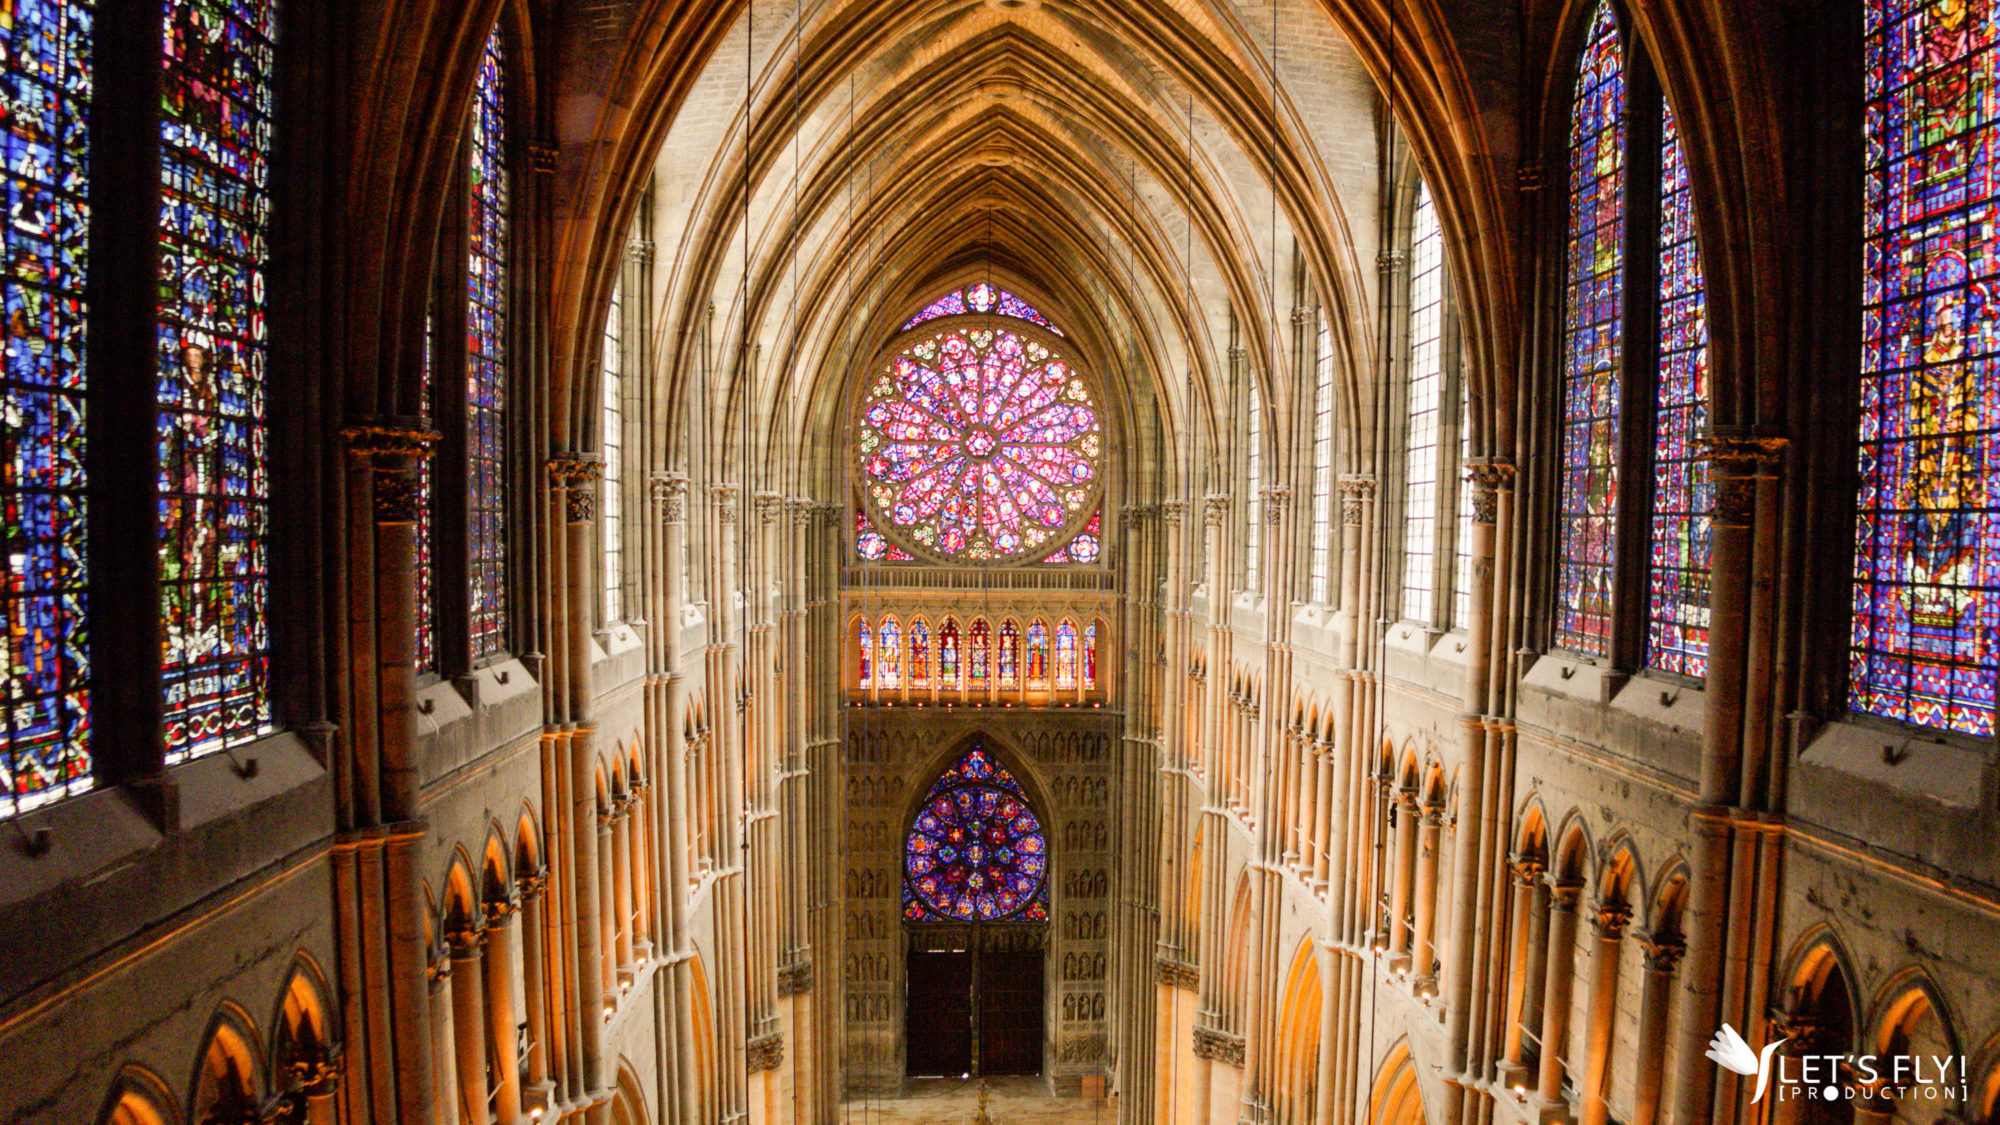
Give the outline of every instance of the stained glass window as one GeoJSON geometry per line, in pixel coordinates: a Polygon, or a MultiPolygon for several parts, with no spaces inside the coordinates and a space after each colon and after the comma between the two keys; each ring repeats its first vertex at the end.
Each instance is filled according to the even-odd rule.
{"type": "Polygon", "coordinates": [[[1583,656],[1605,657],[1609,650],[1617,493],[1620,370],[1622,350],[1625,201],[1625,78],[1618,23],[1608,0],[1600,0],[1581,60],[1570,127],[1568,239],[1565,286],[1563,409],[1561,426],[1559,560],[1555,645],[1583,656]]]}
{"type": "Polygon", "coordinates": [[[90,710],[86,630],[84,285],[89,163],[87,124],[93,4],[46,2],[8,8],[4,44],[6,132],[6,368],[4,378],[4,480],[0,480],[5,548],[0,557],[6,652],[0,698],[6,717],[0,764],[0,815],[21,811],[90,786],[90,710]]]}
{"type": "Polygon", "coordinates": [[[614,285],[607,314],[603,342],[602,379],[603,434],[602,439],[602,498],[601,519],[604,566],[604,619],[608,622],[621,620],[624,615],[622,600],[622,445],[622,344],[623,328],[622,285],[614,285]]]}
{"type": "Polygon", "coordinates": [[[1663,109],[1659,270],[1660,328],[1648,590],[1647,663],[1652,668],[1698,677],[1706,674],[1711,489],[1707,462],[1699,457],[1693,439],[1707,431],[1708,387],[1705,288],[1685,156],[1671,108],[1663,109]]]}
{"type": "Polygon", "coordinates": [[[267,729],[271,719],[268,696],[267,478],[265,272],[276,4],[268,0],[168,0],[163,7],[160,240],[161,272],[158,335],[158,442],[165,746],[169,762],[212,750],[267,729]]]}
{"type": "Polygon", "coordinates": [[[1058,690],[1074,690],[1078,683],[1078,661],[1076,628],[1074,622],[1068,619],[1062,619],[1056,629],[1054,657],[1054,687],[1058,690]]]}
{"type": "Polygon", "coordinates": [[[867,516],[914,554],[927,554],[939,561],[996,561],[1041,557],[1080,528],[1097,499],[1102,426],[1088,388],[1068,362],[1039,343],[1003,329],[956,327],[921,336],[901,349],[869,388],[857,425],[867,516]]]}
{"type": "Polygon", "coordinates": [[[984,688],[988,679],[991,660],[991,639],[989,623],[983,618],[975,618],[968,630],[967,674],[969,683],[973,689],[984,688]]]}
{"type": "Polygon", "coordinates": [[[883,618],[878,629],[878,646],[876,654],[876,671],[878,687],[893,689],[901,686],[902,655],[901,632],[897,619],[893,615],[883,618]]]}
{"type": "Polygon", "coordinates": [[[471,650],[475,659],[506,649],[507,595],[505,452],[506,401],[508,392],[507,333],[509,195],[504,55],[498,27],[488,39],[479,74],[472,116],[468,275],[468,431],[467,438],[469,575],[471,650]]]}
{"type": "Polygon", "coordinates": [[[871,636],[869,627],[865,619],[856,622],[858,662],[858,686],[865,689],[872,686],[871,648],[871,636]]]}
{"type": "Polygon", "coordinates": [[[1101,509],[1093,513],[1081,532],[1068,543],[1051,554],[1043,562],[1051,564],[1086,564],[1096,562],[1101,555],[1102,513],[1101,509]]]}
{"type": "Polygon", "coordinates": [[[1322,606],[1330,602],[1333,487],[1333,350],[1330,320],[1323,306],[1317,314],[1316,352],[1313,430],[1312,530],[1310,567],[1311,599],[1322,606]]]}
{"type": "MultiPolygon", "coordinates": [[[[433,540],[435,534],[433,460],[426,456],[417,463],[418,487],[417,523],[414,550],[414,566],[416,629],[416,668],[419,673],[436,672],[437,638],[435,615],[435,567],[433,540]]],[[[434,410],[432,395],[435,379],[435,318],[427,313],[421,374],[421,400],[428,415],[434,410]]]]}
{"type": "Polygon", "coordinates": [[[947,690],[958,690],[963,688],[959,627],[955,618],[946,617],[938,631],[938,678],[940,687],[947,690]]]}
{"type": "Polygon", "coordinates": [[[1442,387],[1443,283],[1442,240],[1429,189],[1419,182],[1412,227],[1408,335],[1406,466],[1404,525],[1404,568],[1401,617],[1428,624],[1432,619],[1440,476],[1440,403],[1442,387]]]}
{"type": "Polygon", "coordinates": [[[910,922],[955,921],[1047,920],[1046,896],[1047,846],[1044,831],[1017,780],[976,746],[942,775],[929,790],[906,837],[903,917],[910,922]]]}
{"type": "Polygon", "coordinates": [[[1033,307],[1012,293],[982,282],[948,293],[927,306],[902,326],[902,330],[907,330],[927,321],[945,316],[988,313],[1008,316],[1031,322],[1057,335],[1063,335],[1061,330],[1033,307]]]}
{"type": "Polygon", "coordinates": [[[1027,669],[1027,685],[1032,688],[1044,688],[1048,687],[1049,667],[1049,631],[1046,622],[1036,618],[1030,623],[1027,633],[1028,646],[1027,669]]]}
{"type": "Polygon", "coordinates": [[[997,680],[1000,687],[1016,687],[1019,681],[1019,643],[1018,626],[1011,618],[1002,622],[999,632],[997,658],[997,680]]]}
{"type": "Polygon", "coordinates": [[[864,510],[856,507],[857,554],[863,561],[876,562],[902,562],[913,561],[913,556],[885,538],[868,518],[864,510]]]}
{"type": "Polygon", "coordinates": [[[1089,690],[1095,689],[1097,685],[1098,640],[1100,633],[1100,626],[1097,621],[1093,621],[1086,627],[1083,650],[1083,671],[1084,689],[1089,690]]]}
{"type": "Polygon", "coordinates": [[[1994,485],[2000,458],[2000,325],[1996,325],[1996,221],[2000,219],[2000,189],[1995,182],[1995,31],[1987,4],[1870,0],[1864,6],[1867,159],[1864,224],[1863,355],[1860,375],[1859,492],[1850,670],[1850,705],[1860,711],[1926,726],[1984,736],[1995,734],[1995,685],[2000,676],[2000,493],[1994,485]]]}
{"type": "Polygon", "coordinates": [[[908,637],[910,664],[910,682],[912,687],[921,688],[928,687],[930,679],[930,636],[928,624],[922,617],[913,619],[909,626],[908,637]]]}

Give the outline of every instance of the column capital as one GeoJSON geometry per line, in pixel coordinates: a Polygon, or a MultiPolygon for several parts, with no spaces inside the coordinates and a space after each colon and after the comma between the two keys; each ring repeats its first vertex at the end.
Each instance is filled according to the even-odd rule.
{"type": "Polygon", "coordinates": [[[1564,913],[1574,913],[1579,905],[1584,883],[1578,879],[1549,879],[1548,884],[1550,889],[1552,910],[1564,913]]]}
{"type": "Polygon", "coordinates": [[[1615,941],[1621,938],[1632,917],[1632,910],[1628,904],[1615,901],[1599,901],[1594,906],[1590,923],[1602,940],[1615,941]]]}
{"type": "Polygon", "coordinates": [[[724,523],[735,523],[737,516],[737,501],[739,489],[733,484],[715,484],[710,487],[711,500],[716,506],[718,519],[724,523]]]}
{"type": "Polygon", "coordinates": [[[1673,975],[1686,951],[1685,942],[1675,934],[1662,937],[1650,938],[1642,943],[1646,971],[1667,975],[1673,975]]]}
{"type": "Polygon", "coordinates": [[[786,501],[786,507],[791,512],[793,525],[802,529],[810,526],[817,507],[809,497],[793,497],[786,501]]]}
{"type": "Polygon", "coordinates": [[[1160,506],[1160,510],[1162,521],[1169,526],[1178,526],[1184,518],[1187,506],[1185,501],[1178,499],[1163,500],[1160,506]]]}
{"type": "Polygon", "coordinates": [[[654,260],[655,250],[655,244],[649,239],[641,237],[636,237],[627,242],[626,255],[629,260],[643,265],[650,263],[654,260]]]}
{"type": "Polygon", "coordinates": [[[434,994],[444,988],[453,972],[449,946],[441,942],[429,950],[426,968],[426,975],[434,994]]]}
{"type": "Polygon", "coordinates": [[[1210,527],[1220,526],[1227,517],[1232,498],[1229,493],[1209,493],[1204,496],[1204,523],[1210,527]]]}
{"type": "Polygon", "coordinates": [[[1262,489],[1260,495],[1263,507],[1265,522],[1270,525],[1276,525],[1282,522],[1285,510],[1290,504],[1293,492],[1289,486],[1279,485],[1262,489]]]}
{"type": "Polygon", "coordinates": [[[1465,468],[1465,478],[1473,487],[1471,497],[1472,517],[1473,523],[1490,526],[1497,522],[1497,499],[1500,491],[1510,486],[1515,473],[1513,464],[1500,459],[1482,459],[1469,462],[1465,468]]]}
{"type": "Polygon", "coordinates": [[[451,960],[458,961],[469,960],[479,956],[487,938],[483,926],[467,921],[448,931],[444,935],[446,949],[451,960]]]}
{"type": "Polygon", "coordinates": [[[284,1081],[288,1090],[309,1098],[329,1096],[335,1092],[343,1071],[343,1060],[338,1053],[322,1045],[314,1043],[284,1065],[284,1081]]]}
{"type": "Polygon", "coordinates": [[[775,523],[784,508],[785,500],[781,493],[771,490],[759,490],[754,495],[754,504],[760,520],[765,526],[775,523]]]}
{"type": "Polygon", "coordinates": [[[662,522],[666,524],[684,523],[686,518],[686,495],[689,482],[684,475],[677,473],[655,473],[649,483],[652,498],[660,505],[662,522]]]}
{"type": "Polygon", "coordinates": [[[489,928],[508,925],[521,908],[523,895],[521,889],[517,886],[508,888],[507,893],[500,897],[488,899],[483,905],[485,914],[484,925],[489,928]]]}
{"type": "Polygon", "coordinates": [[[547,887],[548,868],[544,866],[519,873],[516,880],[520,899],[524,904],[538,898],[547,887]]]}

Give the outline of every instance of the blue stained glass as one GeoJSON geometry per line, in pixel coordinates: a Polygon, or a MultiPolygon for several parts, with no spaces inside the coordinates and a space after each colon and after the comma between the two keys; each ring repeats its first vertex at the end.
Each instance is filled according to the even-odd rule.
{"type": "Polygon", "coordinates": [[[471,653],[474,659],[504,651],[507,641],[506,403],[508,392],[507,331],[509,195],[504,53],[498,27],[488,38],[476,89],[471,134],[470,244],[467,265],[468,329],[468,522],[471,653]]]}
{"type": "Polygon", "coordinates": [[[1048,851],[1045,834],[1022,788],[1013,776],[976,745],[940,776],[927,793],[905,838],[903,917],[912,922],[947,921],[1046,921],[1048,851]]]}
{"type": "Polygon", "coordinates": [[[1070,541],[1043,560],[1044,564],[1089,564],[1098,561],[1102,553],[1102,509],[1094,512],[1081,531],[1070,541]]]}
{"type": "Polygon", "coordinates": [[[1648,582],[1647,661],[1650,667],[1697,677],[1705,675],[1709,609],[1711,483],[1708,462],[1699,457],[1693,440],[1708,429],[1708,362],[1705,284],[1697,241],[1686,159],[1670,107],[1663,117],[1659,270],[1660,332],[1655,404],[1657,421],[1653,464],[1654,482],[1648,582]]]}
{"type": "Polygon", "coordinates": [[[170,761],[220,748],[269,728],[267,538],[269,484],[267,475],[265,275],[276,5],[270,0],[168,0],[163,9],[160,232],[161,268],[158,339],[159,502],[164,623],[163,679],[166,752],[170,761]]]}
{"type": "Polygon", "coordinates": [[[1625,194],[1626,80],[1617,20],[1608,0],[1600,0],[1579,66],[1569,143],[1569,202],[1565,286],[1563,406],[1561,429],[1559,552],[1555,646],[1584,656],[1605,657],[1609,650],[1618,483],[1619,379],[1622,357],[1625,194]]]}
{"type": "Polygon", "coordinates": [[[1850,704],[1855,710],[1929,727],[1989,737],[1995,733],[1996,680],[2000,680],[2000,489],[2000,320],[1996,306],[2000,268],[2000,197],[1995,180],[2000,86],[1997,82],[1992,4],[1869,0],[1864,7],[1866,169],[1864,184],[1863,354],[1860,375],[1859,488],[1850,661],[1850,704]]]}
{"type": "Polygon", "coordinates": [[[7,723],[0,740],[0,817],[88,788],[91,782],[89,672],[86,625],[84,289],[88,210],[91,3],[45,1],[7,5],[0,24],[6,129],[6,367],[0,386],[0,434],[4,434],[0,568],[0,609],[5,626],[4,683],[0,690],[7,723]]]}

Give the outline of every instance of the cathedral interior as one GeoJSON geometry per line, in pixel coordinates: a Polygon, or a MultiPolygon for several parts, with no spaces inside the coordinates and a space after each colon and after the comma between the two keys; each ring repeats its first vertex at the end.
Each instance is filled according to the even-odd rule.
{"type": "Polygon", "coordinates": [[[32,1125],[802,1125],[1072,1121],[1206,1125],[2000,1125],[2000,2],[1971,0],[0,0],[7,195],[0,471],[0,1119],[32,1125]]]}

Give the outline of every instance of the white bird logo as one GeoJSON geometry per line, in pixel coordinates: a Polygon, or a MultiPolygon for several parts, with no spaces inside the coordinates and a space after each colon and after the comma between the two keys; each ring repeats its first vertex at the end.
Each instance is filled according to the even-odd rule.
{"type": "Polygon", "coordinates": [[[1756,1075],[1757,1083],[1752,1105],[1764,1096],[1770,1075],[1769,1064],[1772,1055],[1778,1047],[1789,1039],[1783,1039],[1767,1044],[1760,1053],[1755,1053],[1730,1024],[1724,1023],[1711,1040],[1705,1056],[1724,1068],[1742,1076],[1756,1075]]]}

